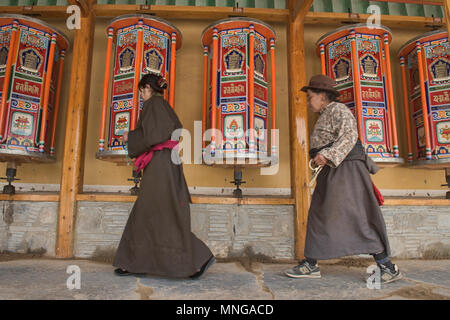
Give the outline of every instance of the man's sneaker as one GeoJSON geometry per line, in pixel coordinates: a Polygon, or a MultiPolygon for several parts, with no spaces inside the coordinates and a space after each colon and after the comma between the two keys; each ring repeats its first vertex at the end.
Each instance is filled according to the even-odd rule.
{"type": "Polygon", "coordinates": [[[392,270],[382,264],[377,265],[379,266],[381,271],[380,275],[381,279],[381,283],[388,283],[393,282],[399,280],[403,278],[403,276],[399,269],[397,265],[393,264],[394,270],[392,270]]]}
{"type": "Polygon", "coordinates": [[[287,271],[285,273],[288,277],[297,278],[321,278],[320,270],[317,264],[313,265],[309,264],[310,263],[306,260],[302,260],[298,265],[287,271]]]}

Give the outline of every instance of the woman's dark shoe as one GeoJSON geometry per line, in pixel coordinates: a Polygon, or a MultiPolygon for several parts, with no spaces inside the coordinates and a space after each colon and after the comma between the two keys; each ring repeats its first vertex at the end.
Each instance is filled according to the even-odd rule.
{"type": "Polygon", "coordinates": [[[119,276],[141,276],[145,274],[136,273],[133,273],[126,270],[124,269],[118,268],[114,270],[114,273],[119,276]]]}
{"type": "Polygon", "coordinates": [[[191,276],[190,277],[191,279],[195,279],[195,280],[199,279],[205,274],[206,270],[216,262],[216,260],[214,256],[211,256],[209,260],[204,264],[198,272],[191,276]]]}

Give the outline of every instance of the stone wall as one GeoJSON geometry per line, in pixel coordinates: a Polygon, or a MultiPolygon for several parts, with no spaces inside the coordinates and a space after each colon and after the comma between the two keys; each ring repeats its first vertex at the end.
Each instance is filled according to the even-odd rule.
{"type": "Polygon", "coordinates": [[[440,206],[384,206],[382,210],[386,224],[391,248],[393,256],[404,258],[417,258],[425,256],[433,259],[433,251],[437,256],[450,258],[450,207],[440,206]]]}
{"type": "MultiPolygon", "coordinates": [[[[294,253],[293,206],[229,205],[213,205],[191,204],[191,211],[192,231],[201,239],[206,242],[216,256],[223,258],[233,255],[239,255],[246,246],[251,246],[255,253],[260,253],[274,259],[291,259],[294,253]]],[[[80,257],[89,257],[93,255],[103,255],[109,251],[113,251],[118,245],[125,224],[133,204],[129,203],[80,202],[78,206],[78,213],[76,227],[75,256],[80,257]]]]}
{"type": "Polygon", "coordinates": [[[58,203],[54,202],[38,202],[16,201],[0,201],[0,209],[2,213],[0,221],[0,251],[6,251],[22,253],[33,252],[44,253],[49,256],[55,256],[57,225],[58,203]]]}
{"type": "MultiPolygon", "coordinates": [[[[216,256],[223,258],[241,255],[246,247],[251,247],[256,254],[262,254],[271,259],[278,260],[294,259],[294,230],[293,205],[235,205],[191,204],[192,231],[209,246],[216,256]]],[[[393,256],[398,258],[443,257],[450,258],[450,208],[443,206],[384,206],[382,210],[386,223],[393,256]]],[[[49,256],[55,256],[58,203],[52,202],[0,201],[2,216],[0,220],[0,251],[23,252],[44,252],[49,256]]],[[[133,203],[93,202],[79,202],[75,228],[74,253],[76,257],[87,258],[99,255],[113,256],[118,244],[133,203]]]]}

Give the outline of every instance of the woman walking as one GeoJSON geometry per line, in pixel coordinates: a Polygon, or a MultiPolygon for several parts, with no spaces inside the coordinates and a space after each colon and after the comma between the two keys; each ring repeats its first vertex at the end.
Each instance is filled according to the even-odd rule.
{"type": "Polygon", "coordinates": [[[190,207],[191,199],[183,172],[182,165],[173,163],[171,157],[172,150],[179,141],[170,140],[174,130],[183,128],[175,112],[164,99],[162,94],[167,85],[161,76],[146,74],[139,83],[139,89],[144,105],[135,130],[124,134],[124,141],[128,143],[128,153],[131,158],[137,158],[135,165],[140,168],[144,167],[140,191],[125,227],[113,264],[117,275],[148,274],[172,277],[190,277],[196,279],[203,275],[207,268],[216,261],[208,247],[191,232],[190,207]]]}
{"type": "Polygon", "coordinates": [[[324,75],[316,75],[311,78],[309,85],[301,89],[307,93],[308,105],[311,111],[320,114],[310,137],[310,157],[317,166],[324,166],[318,176],[309,211],[304,254],[306,258],[290,270],[286,271],[287,276],[295,278],[320,278],[321,276],[317,261],[359,254],[372,254],[381,270],[381,283],[396,281],[402,277],[398,267],[389,260],[390,250],[384,219],[373,188],[369,173],[375,173],[378,169],[375,164],[366,154],[358,136],[356,120],[348,107],[336,100],[340,94],[334,87],[334,80],[324,75]]]}

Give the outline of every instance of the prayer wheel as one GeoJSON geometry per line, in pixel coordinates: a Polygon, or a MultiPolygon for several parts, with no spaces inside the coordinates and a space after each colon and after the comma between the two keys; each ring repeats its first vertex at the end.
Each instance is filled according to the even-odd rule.
{"type": "Polygon", "coordinates": [[[55,139],[65,54],[69,46],[69,40],[64,34],[41,20],[22,15],[0,14],[0,161],[7,162],[6,172],[8,184],[4,186],[2,193],[15,194],[15,187],[10,183],[15,180],[17,166],[24,162],[47,163],[55,161],[55,139]]]}
{"type": "Polygon", "coordinates": [[[209,26],[203,31],[202,40],[204,51],[203,107],[202,129],[203,137],[203,159],[206,164],[211,165],[235,167],[240,166],[267,166],[277,161],[276,134],[275,54],[275,32],[270,26],[259,20],[247,18],[231,18],[220,20],[209,26]],[[271,129],[272,148],[269,156],[268,149],[268,122],[270,112],[272,116],[271,129]],[[269,63],[271,80],[271,104],[269,104],[269,63]],[[208,147],[205,141],[211,139],[208,147]],[[208,73],[209,75],[209,91],[208,88],[208,73]]]}
{"type": "Polygon", "coordinates": [[[400,50],[398,55],[401,67],[406,128],[408,140],[408,163],[416,167],[435,169],[450,168],[450,48],[447,30],[437,30],[422,35],[407,42],[400,50]]]}
{"type": "Polygon", "coordinates": [[[369,26],[365,24],[357,24],[339,28],[321,37],[317,43],[317,53],[321,59],[321,72],[336,80],[336,88],[341,94],[340,101],[348,106],[353,113],[357,121],[359,137],[365,148],[367,154],[380,166],[395,166],[405,162],[399,155],[394,102],[393,95],[390,60],[389,45],[392,40],[391,30],[382,26],[369,26]]]}
{"type": "Polygon", "coordinates": [[[139,97],[138,84],[142,76],[149,73],[161,75],[168,82],[168,88],[165,92],[165,98],[174,108],[175,86],[175,53],[181,46],[181,32],[174,26],[163,19],[148,15],[125,15],[113,19],[107,28],[107,35],[108,39],[105,68],[100,134],[97,158],[103,160],[120,163],[124,163],[128,152],[126,145],[122,140],[123,132],[134,130],[143,104],[139,97]],[[107,145],[105,139],[108,108],[109,108],[109,127],[107,145]],[[112,52],[114,52],[113,66],[111,66],[111,60],[112,52]]]}
{"type": "Polygon", "coordinates": [[[0,109],[0,161],[20,163],[25,162],[51,162],[55,160],[54,153],[55,138],[65,53],[69,46],[69,40],[62,32],[40,20],[26,16],[2,14],[0,18],[0,88],[1,92],[0,109]]]}

